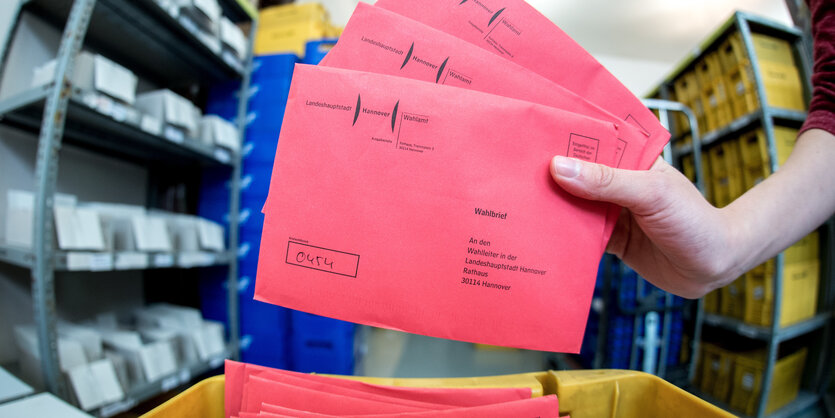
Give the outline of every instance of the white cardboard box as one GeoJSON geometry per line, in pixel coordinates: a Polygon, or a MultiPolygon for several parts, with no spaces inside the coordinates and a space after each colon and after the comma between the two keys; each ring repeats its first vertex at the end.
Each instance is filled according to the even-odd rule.
{"type": "Polygon", "coordinates": [[[68,378],[79,406],[86,411],[120,400],[124,397],[124,393],[116,375],[112,362],[108,359],[104,359],[76,367],[67,372],[68,378]]]}
{"type": "Polygon", "coordinates": [[[235,53],[236,58],[243,59],[246,55],[247,40],[242,30],[230,20],[225,17],[221,17],[219,28],[220,39],[223,46],[228,48],[235,53]]]}
{"type": "Polygon", "coordinates": [[[59,337],[75,341],[81,345],[84,351],[87,361],[94,361],[103,358],[103,345],[101,335],[99,331],[90,327],[67,323],[58,323],[57,330],[59,337]]]}
{"type": "Polygon", "coordinates": [[[199,25],[202,30],[212,33],[216,33],[216,26],[221,17],[221,8],[216,0],[175,0],[180,7],[180,13],[191,18],[199,25]]]}
{"type": "Polygon", "coordinates": [[[11,189],[7,191],[7,204],[5,224],[5,240],[7,245],[27,248],[31,248],[33,244],[34,195],[32,192],[11,189]]]}
{"type": "MultiPolygon", "coordinates": [[[[96,90],[132,106],[135,100],[135,95],[138,78],[129,70],[98,54],[83,51],[76,58],[72,78],[73,85],[83,90],[96,90]]],[[[57,60],[52,60],[34,70],[32,85],[35,87],[47,84],[54,81],[57,60]]]]}
{"type": "Polygon", "coordinates": [[[216,115],[206,115],[202,117],[200,124],[200,140],[210,145],[217,145],[237,152],[240,148],[240,142],[237,129],[233,124],[216,115]]]}
{"type": "Polygon", "coordinates": [[[198,230],[201,249],[212,251],[220,252],[225,249],[224,240],[224,231],[221,225],[203,218],[198,218],[198,230]]]}
{"type": "Polygon", "coordinates": [[[54,214],[58,248],[64,250],[82,250],[105,251],[105,243],[98,214],[93,210],[76,206],[70,202],[56,199],[53,210],[54,214]]]}
{"type": "Polygon", "coordinates": [[[196,136],[198,128],[199,118],[194,118],[199,111],[190,101],[166,89],[162,89],[139,94],[136,98],[136,108],[148,115],[161,121],[166,124],[182,129],[191,136],[196,136]]]}

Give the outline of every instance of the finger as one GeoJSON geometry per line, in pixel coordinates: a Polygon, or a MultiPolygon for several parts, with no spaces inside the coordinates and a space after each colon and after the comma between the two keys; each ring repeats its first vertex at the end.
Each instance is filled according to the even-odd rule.
{"type": "Polygon", "coordinates": [[[585,199],[611,202],[630,209],[647,206],[650,199],[654,199],[654,186],[652,177],[645,171],[637,171],[617,169],[602,165],[562,156],[555,156],[551,163],[551,174],[555,181],[564,189],[574,195],[585,199]]]}

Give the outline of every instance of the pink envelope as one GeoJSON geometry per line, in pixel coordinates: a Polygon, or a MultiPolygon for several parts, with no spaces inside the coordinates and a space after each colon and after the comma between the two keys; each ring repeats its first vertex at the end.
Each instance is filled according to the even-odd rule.
{"type": "Polygon", "coordinates": [[[260,251],[255,299],[319,315],[437,337],[539,350],[579,352],[599,260],[606,206],[574,197],[555,185],[549,174],[549,160],[553,154],[566,154],[611,165],[618,132],[612,124],[528,102],[402,78],[344,70],[300,65],[296,66],[274,165],[260,251]]]}
{"type": "MultiPolygon", "coordinates": [[[[378,7],[359,3],[336,45],[327,55],[327,59],[320,64],[331,67],[373,72],[410,78],[475,90],[538,103],[614,123],[620,127],[615,159],[617,168],[638,169],[647,139],[638,129],[555,83],[512,62],[455,37],[408,18],[378,7]]],[[[620,214],[620,206],[610,205],[604,230],[603,248],[608,241],[620,214]]]]}
{"type": "Polygon", "coordinates": [[[649,139],[646,150],[639,167],[649,168],[663,149],[670,136],[657,119],[636,97],[586,51],[558,27],[522,0],[378,0],[376,5],[416,20],[465,40],[544,76],[642,129],[648,134],[649,139]]]}
{"type": "MultiPolygon", "coordinates": [[[[499,418],[514,418],[527,417],[550,418],[559,418],[559,404],[556,395],[548,395],[542,397],[473,407],[449,409],[437,411],[385,414],[364,414],[360,415],[338,414],[342,417],[361,418],[393,418],[402,417],[413,418],[436,417],[459,418],[480,418],[484,417],[499,418]]],[[[260,411],[267,413],[277,413],[281,415],[307,417],[318,417],[323,415],[310,415],[282,407],[265,403],[260,411]]]]}
{"type": "Polygon", "coordinates": [[[266,374],[278,373],[306,379],[311,381],[325,383],[353,389],[371,394],[375,394],[407,400],[454,406],[473,406],[531,398],[531,388],[418,388],[389,386],[370,384],[359,381],[311,374],[300,373],[226,360],[225,367],[225,404],[227,417],[237,415],[240,410],[244,381],[247,376],[256,375],[269,378],[266,374]]]}
{"type": "Polygon", "coordinates": [[[454,407],[449,405],[437,404],[422,401],[405,399],[377,394],[363,391],[329,383],[308,379],[307,376],[301,377],[275,371],[264,371],[256,374],[258,377],[277,382],[326,393],[348,396],[355,398],[389,403],[397,405],[402,405],[430,410],[450,409],[454,407]]]}
{"type": "Polygon", "coordinates": [[[426,409],[371,400],[355,398],[350,396],[328,393],[277,382],[256,376],[252,376],[244,385],[244,402],[242,406],[242,412],[260,412],[262,403],[268,403],[299,410],[323,414],[340,415],[352,414],[359,415],[389,413],[397,414],[401,413],[427,411],[426,409]]]}

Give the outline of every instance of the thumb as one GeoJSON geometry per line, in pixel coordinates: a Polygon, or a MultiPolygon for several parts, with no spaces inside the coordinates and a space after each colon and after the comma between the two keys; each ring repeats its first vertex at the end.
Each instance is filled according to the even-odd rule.
{"type": "Polygon", "coordinates": [[[647,172],[619,169],[562,156],[555,156],[551,162],[550,170],[553,178],[562,188],[575,196],[590,200],[610,202],[631,209],[642,206],[645,201],[653,196],[653,186],[649,184],[651,177],[646,175],[647,172]]]}

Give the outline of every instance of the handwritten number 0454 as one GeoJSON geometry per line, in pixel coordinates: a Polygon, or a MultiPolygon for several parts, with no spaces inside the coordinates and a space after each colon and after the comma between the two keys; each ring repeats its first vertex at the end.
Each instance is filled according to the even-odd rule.
{"type": "Polygon", "coordinates": [[[307,253],[303,251],[299,251],[296,256],[296,261],[300,263],[305,262],[305,261],[309,263],[313,266],[318,267],[327,266],[333,269],[333,260],[329,260],[327,257],[319,256],[315,256],[311,254],[307,253]]]}

